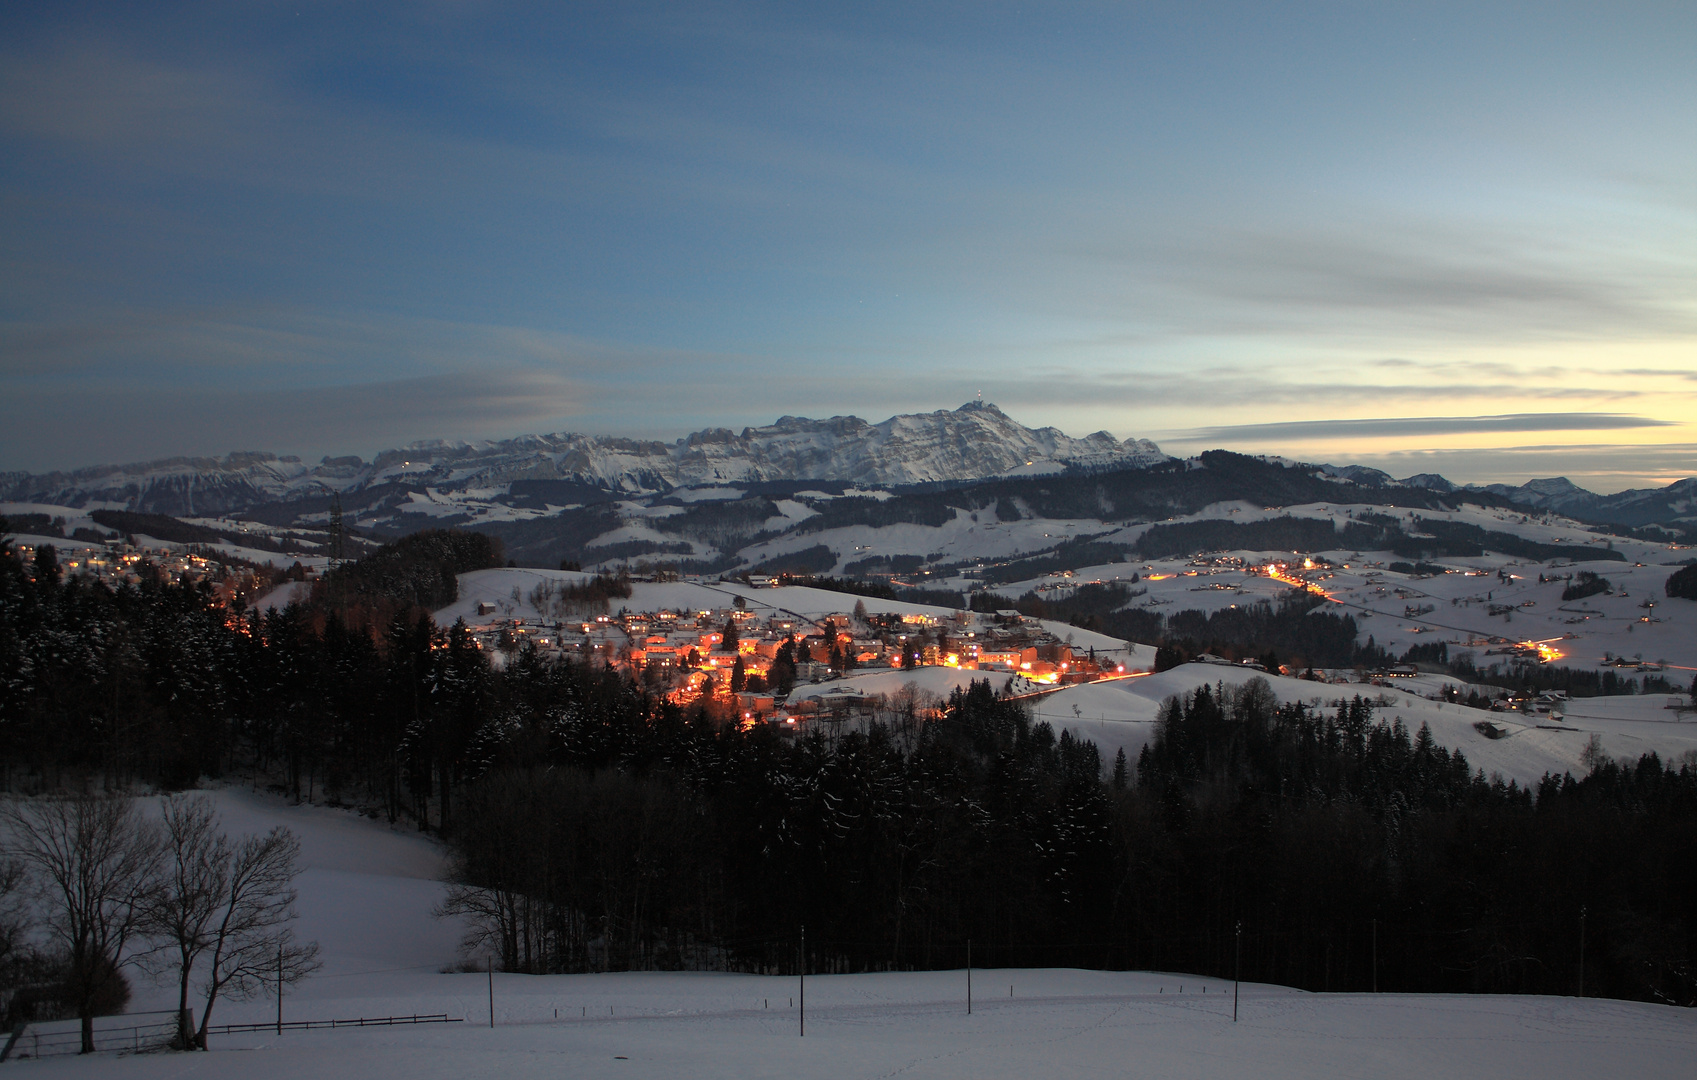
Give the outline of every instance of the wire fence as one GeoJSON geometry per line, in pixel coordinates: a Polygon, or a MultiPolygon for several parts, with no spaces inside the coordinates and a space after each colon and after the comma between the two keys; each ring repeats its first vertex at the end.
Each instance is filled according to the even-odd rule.
{"type": "Polygon", "coordinates": [[[341,1028],[463,1022],[464,1018],[449,1016],[445,1014],[429,1014],[367,1018],[247,1023],[209,1026],[207,1035],[264,1032],[282,1032],[341,1028]]]}
{"type": "MultiPolygon", "coordinates": [[[[140,1052],[170,1048],[176,1044],[180,1028],[178,1013],[171,1012],[128,1014],[110,1019],[132,1021],[128,1024],[100,1026],[105,1018],[97,1018],[93,1039],[95,1052],[140,1052]],[[145,1023],[133,1023],[140,1016],[158,1017],[145,1023]]],[[[0,1050],[0,1061],[79,1054],[83,1050],[80,1021],[71,1020],[33,1023],[22,1026],[8,1037],[0,1050]]],[[[314,1030],[464,1022],[464,1018],[442,1014],[414,1014],[403,1016],[364,1017],[347,1019],[307,1020],[214,1025],[207,1028],[207,1035],[314,1030]]]]}
{"type": "MultiPolygon", "coordinates": [[[[167,1048],[175,1042],[179,1029],[178,1013],[174,1011],[132,1014],[110,1018],[96,1018],[92,1046],[96,1052],[140,1052],[167,1048]],[[124,1025],[102,1025],[102,1020],[133,1021],[124,1025]],[[159,1018],[140,1024],[132,1022],[141,1015],[159,1018]]],[[[0,1055],[0,1061],[79,1054],[83,1050],[80,1020],[30,1023],[20,1028],[8,1038],[0,1055]]]]}

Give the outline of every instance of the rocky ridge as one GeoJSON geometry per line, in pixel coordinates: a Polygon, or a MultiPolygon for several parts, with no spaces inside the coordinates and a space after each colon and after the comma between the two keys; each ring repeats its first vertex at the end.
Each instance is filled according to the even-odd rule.
{"type": "Polygon", "coordinates": [[[759,428],[701,430],[672,443],[566,433],[481,442],[425,441],[381,453],[369,463],[358,457],[327,457],[314,466],[298,458],[261,452],[235,452],[223,458],[181,458],[42,474],[0,473],[0,500],[79,507],[102,507],[191,516],[237,513],[259,505],[347,494],[390,484],[454,491],[495,488],[524,480],[572,481],[615,492],[641,494],[718,484],[819,480],[883,487],[976,480],[1032,472],[1145,467],[1168,459],[1152,441],[1118,438],[1104,431],[1075,439],[1054,428],[1026,428],[989,403],[971,402],[955,410],[895,416],[875,425],[852,415],[819,420],[789,416],[759,428]]]}

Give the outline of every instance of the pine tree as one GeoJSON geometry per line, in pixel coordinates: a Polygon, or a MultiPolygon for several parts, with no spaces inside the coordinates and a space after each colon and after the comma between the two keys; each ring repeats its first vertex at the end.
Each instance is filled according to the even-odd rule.
{"type": "Polygon", "coordinates": [[[769,681],[773,690],[780,694],[787,694],[794,686],[796,675],[794,637],[786,637],[778,650],[769,670],[769,681]]]}

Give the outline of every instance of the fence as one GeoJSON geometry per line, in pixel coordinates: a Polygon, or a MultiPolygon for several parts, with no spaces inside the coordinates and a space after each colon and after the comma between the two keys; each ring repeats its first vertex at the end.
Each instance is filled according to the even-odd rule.
{"type": "Polygon", "coordinates": [[[371,1018],[319,1020],[233,1024],[209,1026],[207,1035],[263,1032],[281,1032],[353,1027],[385,1026],[434,1023],[464,1022],[462,1017],[451,1017],[444,1014],[397,1016],[371,1018]]]}
{"type": "MultiPolygon", "coordinates": [[[[97,1018],[94,1039],[95,1051],[140,1051],[166,1048],[174,1043],[179,1030],[177,1012],[127,1014],[119,1017],[97,1018]],[[99,1026],[109,1020],[133,1021],[125,1026],[99,1026]],[[155,1021],[139,1024],[132,1023],[139,1016],[160,1017],[155,1021]]],[[[0,1053],[0,1060],[34,1058],[80,1053],[82,1044],[79,1020],[33,1023],[22,1026],[9,1037],[0,1053]]],[[[214,1025],[206,1029],[209,1036],[241,1033],[298,1031],[343,1028],[463,1022],[463,1018],[439,1014],[367,1018],[291,1021],[214,1025]]]]}
{"type": "MultiPolygon", "coordinates": [[[[175,1041],[179,1028],[178,1012],[172,1010],[95,1018],[93,1036],[95,1051],[139,1051],[166,1048],[175,1041]],[[134,1023],[136,1019],[145,1016],[158,1018],[144,1023],[134,1023]],[[128,1021],[121,1025],[113,1025],[110,1021],[128,1021]]],[[[80,1053],[82,1049],[81,1023],[77,1020],[28,1023],[15,1030],[0,1051],[0,1060],[46,1057],[80,1053]]]]}

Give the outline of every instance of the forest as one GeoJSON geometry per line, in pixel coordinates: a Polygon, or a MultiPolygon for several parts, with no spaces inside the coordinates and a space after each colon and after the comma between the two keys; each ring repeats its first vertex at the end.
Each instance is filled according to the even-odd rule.
{"type": "Polygon", "coordinates": [[[1314,989],[1590,994],[1697,1005],[1690,946],[1697,910],[1697,768],[1688,762],[1591,760],[1584,776],[1549,776],[1530,790],[1499,781],[1357,697],[1317,706],[1278,700],[1264,681],[1239,689],[1203,686],[1165,703],[1153,741],[1137,760],[1104,760],[1094,745],[1041,722],[982,682],[941,702],[909,697],[858,729],[821,724],[800,738],[742,724],[712,703],[682,711],[617,672],[520,653],[496,669],[462,626],[438,627],[415,598],[452,579],[407,561],[480,562],[500,555],[438,538],[320,590],[312,602],[262,614],[228,610],[213,587],[150,578],[118,591],[60,576],[47,548],[33,565],[0,552],[0,785],[23,794],[85,784],[179,790],[210,779],[267,785],[289,797],[358,806],[439,836],[455,857],[448,911],[468,916],[508,970],[533,972],[655,968],[848,971],[961,966],[970,940],[975,964],[1179,970],[1229,978],[1241,943],[1242,977],[1314,989]]]}

